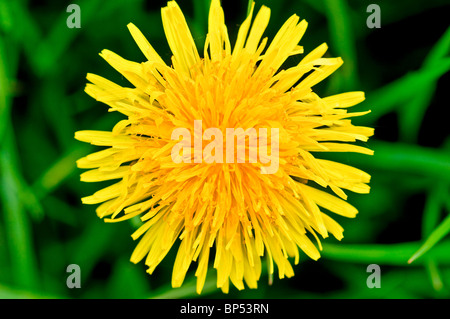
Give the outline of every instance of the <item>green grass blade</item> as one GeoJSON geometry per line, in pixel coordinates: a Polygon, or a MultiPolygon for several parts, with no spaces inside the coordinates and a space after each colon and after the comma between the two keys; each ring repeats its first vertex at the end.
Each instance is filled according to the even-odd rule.
{"type": "Polygon", "coordinates": [[[246,16],[248,17],[250,13],[252,5],[252,3],[255,1],[253,0],[248,0],[247,11],[246,16]]]}
{"type": "Polygon", "coordinates": [[[402,142],[403,141],[411,143],[416,143],[419,132],[420,126],[427,108],[430,104],[436,90],[436,82],[425,85],[424,86],[411,101],[406,102],[402,108],[399,118],[399,129],[402,142]]]}
{"type": "Polygon", "coordinates": [[[21,189],[21,184],[18,177],[20,174],[17,170],[16,164],[13,153],[13,145],[14,145],[12,129],[9,129],[2,143],[2,147],[0,151],[0,182],[2,191],[0,194],[4,218],[5,228],[10,257],[13,272],[11,276],[15,284],[21,288],[34,289],[38,286],[38,277],[32,241],[32,231],[29,219],[25,211],[24,206],[20,199],[21,189]]]}
{"type": "MultiPolygon", "coordinates": [[[[402,109],[401,116],[399,117],[400,131],[402,138],[402,140],[410,142],[416,142],[419,128],[426,110],[432,99],[436,90],[437,82],[437,78],[435,81],[423,87],[412,100],[406,103],[402,109]]],[[[439,40],[431,49],[424,61],[422,69],[424,70],[433,68],[433,66],[438,65],[450,52],[450,26],[439,40]]]]}
{"type": "Polygon", "coordinates": [[[443,281],[436,262],[432,259],[428,259],[425,264],[428,273],[430,277],[433,288],[437,291],[441,291],[442,290],[444,286],[443,281]]]}
{"type": "MultiPolygon", "coordinates": [[[[440,216],[442,200],[446,190],[446,185],[441,182],[432,188],[427,197],[423,215],[422,224],[422,234],[423,238],[427,237],[431,234],[433,230],[438,224],[440,216]]],[[[435,291],[441,291],[443,287],[443,281],[440,274],[437,263],[432,258],[428,258],[425,264],[426,270],[430,278],[431,283],[435,291]]]]}
{"type": "Polygon", "coordinates": [[[194,18],[188,21],[189,26],[193,36],[195,43],[197,47],[200,52],[204,49],[204,45],[207,33],[208,33],[208,16],[210,4],[210,0],[193,0],[193,4],[194,18]]]}
{"type": "Polygon", "coordinates": [[[31,225],[25,210],[26,203],[32,203],[32,200],[28,202],[27,198],[33,194],[24,193],[24,187],[25,183],[21,173],[18,167],[18,159],[13,127],[11,121],[11,89],[10,85],[12,77],[12,72],[16,73],[16,66],[7,65],[8,61],[6,54],[6,43],[0,37],[0,180],[1,190],[0,195],[3,214],[5,231],[7,235],[7,239],[12,271],[11,278],[16,285],[23,288],[36,288],[38,285],[36,269],[36,262],[33,250],[31,225]]]}
{"type": "Polygon", "coordinates": [[[428,194],[424,210],[422,224],[422,234],[423,238],[427,238],[432,232],[434,228],[438,225],[440,217],[441,207],[441,201],[446,191],[446,184],[441,182],[432,188],[428,194]]]}
{"type": "Polygon", "coordinates": [[[356,68],[357,62],[357,57],[355,45],[355,38],[353,32],[353,28],[351,24],[352,19],[351,19],[348,5],[346,0],[325,0],[324,4],[329,23],[329,31],[331,38],[332,46],[340,57],[344,60],[344,64],[339,71],[335,73],[331,80],[338,91],[355,89],[358,82],[358,77],[356,68]]]}
{"type": "Polygon", "coordinates": [[[33,71],[37,71],[36,56],[36,49],[40,44],[42,37],[41,31],[39,26],[26,7],[25,1],[4,1],[3,4],[5,13],[7,12],[11,19],[11,23],[14,27],[10,27],[8,35],[23,47],[28,61],[33,69],[33,71]]]}
{"type": "Polygon", "coordinates": [[[0,285],[0,299],[63,299],[64,297],[62,296],[50,294],[46,294],[42,292],[38,291],[24,290],[20,290],[10,287],[2,285],[0,285]]]}
{"type": "Polygon", "coordinates": [[[1,0],[3,1],[0,1],[0,30],[1,30],[6,33],[10,31],[13,26],[13,18],[9,8],[7,5],[6,1],[1,0]]]}
{"type": "Polygon", "coordinates": [[[90,147],[83,145],[84,146],[77,147],[70,150],[64,154],[49,167],[33,185],[33,189],[38,198],[42,198],[50,192],[67,179],[70,175],[74,173],[76,168],[76,160],[77,160],[86,154],[90,147]]]}
{"type": "MultiPolygon", "coordinates": [[[[388,265],[403,266],[407,264],[408,259],[420,246],[420,242],[406,242],[408,243],[390,244],[366,244],[354,245],[334,244],[324,243],[323,246],[322,257],[326,259],[337,260],[347,262],[371,264],[372,263],[388,265]]],[[[436,245],[434,249],[429,252],[429,256],[439,263],[449,265],[450,263],[450,254],[447,253],[450,251],[450,241],[445,241],[436,245]]],[[[423,264],[427,260],[423,259],[417,261],[417,264],[423,264]]]]}
{"type": "MultiPolygon", "coordinates": [[[[12,98],[12,82],[13,82],[11,74],[17,74],[17,60],[16,56],[19,55],[16,45],[7,45],[5,39],[0,37],[0,141],[3,141],[5,137],[5,132],[7,132],[10,125],[12,98]],[[7,56],[6,48],[8,48],[11,55],[7,56]]],[[[15,179],[20,190],[21,200],[26,207],[33,215],[37,220],[42,216],[42,209],[36,197],[27,184],[21,174],[16,174],[15,179]]],[[[17,162],[17,156],[14,156],[14,161],[17,162]]]]}
{"type": "Polygon", "coordinates": [[[408,261],[408,263],[411,263],[426,253],[432,248],[444,237],[450,232],[450,215],[448,215],[440,225],[434,230],[423,244],[411,257],[408,261]]]}
{"type": "MultiPolygon", "coordinates": [[[[68,14],[65,10],[61,10],[61,13],[57,19],[48,36],[40,42],[33,52],[36,70],[36,73],[41,76],[46,75],[46,76],[50,73],[54,73],[59,70],[59,64],[56,63],[67,50],[74,39],[81,29],[68,29],[66,22],[68,14]]],[[[87,0],[78,2],[82,12],[82,27],[92,18],[93,18],[99,9],[100,1],[98,0],[87,0]]]]}
{"type": "Polygon", "coordinates": [[[0,141],[2,141],[5,132],[8,124],[11,105],[11,96],[10,91],[11,83],[10,79],[7,75],[7,66],[6,47],[4,39],[0,36],[0,141]]]}
{"type": "Polygon", "coordinates": [[[417,146],[413,146],[397,143],[393,144],[385,142],[378,142],[374,145],[375,153],[374,160],[380,168],[383,167],[387,167],[392,170],[404,171],[410,173],[417,172],[425,175],[445,178],[446,180],[450,179],[450,163],[448,159],[448,153],[438,150],[417,146]]]}
{"type": "MultiPolygon", "coordinates": [[[[369,142],[368,147],[374,150],[374,154],[369,161],[366,155],[356,154],[352,155],[351,160],[352,165],[363,168],[376,169],[379,174],[390,172],[419,175],[432,178],[436,181],[441,181],[450,182],[450,164],[448,151],[411,145],[400,143],[394,143],[378,141],[369,142]]],[[[344,162],[348,162],[348,155],[344,154],[332,154],[332,159],[344,162]]]]}
{"type": "Polygon", "coordinates": [[[64,93],[65,88],[63,86],[59,78],[49,78],[41,84],[40,95],[37,99],[39,104],[39,108],[46,118],[50,128],[52,129],[54,135],[58,142],[58,149],[67,150],[73,143],[73,133],[75,125],[69,111],[71,109],[70,100],[64,93]]]}
{"type": "Polygon", "coordinates": [[[373,111],[370,114],[366,115],[364,119],[365,123],[372,123],[382,116],[390,112],[395,110],[403,104],[407,100],[417,95],[417,92],[421,92],[423,87],[437,81],[441,76],[450,71],[450,58],[441,59],[441,63],[425,70],[421,70],[409,73],[399,79],[392,82],[381,88],[368,94],[367,99],[363,104],[373,111]]]}
{"type": "Polygon", "coordinates": [[[126,259],[121,259],[116,262],[111,279],[108,283],[107,290],[110,298],[120,298],[133,299],[144,298],[149,295],[148,279],[147,274],[141,271],[141,268],[137,267],[128,260],[126,259]]]}
{"type": "Polygon", "coordinates": [[[208,19],[208,15],[210,4],[210,0],[195,0],[193,1],[194,11],[194,21],[196,25],[200,27],[199,31],[203,32],[204,35],[206,35],[208,23],[207,24],[208,19]]]}
{"type": "Polygon", "coordinates": [[[439,40],[432,48],[426,58],[424,62],[424,66],[431,66],[435,64],[440,62],[440,60],[449,55],[450,51],[450,27],[449,27],[442,36],[439,40]]]}
{"type": "Polygon", "coordinates": [[[180,288],[173,288],[169,285],[161,288],[154,292],[149,298],[152,299],[176,299],[191,298],[204,297],[218,290],[216,286],[216,280],[215,276],[211,275],[211,270],[206,278],[204,286],[201,295],[198,295],[196,291],[196,277],[191,278],[188,282],[184,283],[180,288]]]}
{"type": "Polygon", "coordinates": [[[108,253],[109,249],[114,249],[114,242],[117,235],[117,231],[121,229],[112,225],[106,225],[103,221],[90,219],[92,220],[76,240],[70,243],[70,262],[79,265],[82,271],[83,278],[88,278],[93,270],[97,262],[108,253]]]}

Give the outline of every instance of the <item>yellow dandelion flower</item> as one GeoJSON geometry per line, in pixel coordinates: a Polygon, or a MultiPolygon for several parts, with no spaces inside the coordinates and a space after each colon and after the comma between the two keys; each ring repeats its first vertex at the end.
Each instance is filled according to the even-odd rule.
{"type": "Polygon", "coordinates": [[[290,258],[297,264],[302,252],[317,261],[321,248],[319,236],[325,239],[330,233],[339,240],[343,237],[343,228],[321,209],[347,217],[355,217],[357,210],[347,202],[343,189],[368,194],[370,175],[353,167],[313,156],[313,152],[353,152],[372,154],[371,150],[348,142],[365,141],[374,133],[372,128],[351,125],[350,118],[366,112],[346,112],[348,108],[364,100],[364,92],[350,92],[322,98],[312,91],[312,87],[335,71],[344,62],[339,58],[323,58],[328,46],[324,43],[308,54],[293,68],[278,70],[288,57],[304,53],[298,45],[308,25],[295,14],[286,21],[269,45],[267,38],[261,39],[270,19],[270,9],[263,5],[252,22],[253,9],[240,27],[234,47],[230,43],[219,0],[213,0],[210,8],[207,35],[202,58],[197,49],[182,12],[176,2],[170,1],[162,10],[163,27],[172,53],[172,66],[167,66],[136,26],[130,23],[127,28],[148,61],[141,63],[129,61],[108,50],[103,50],[100,55],[130,82],[133,87],[122,87],[97,75],[87,74],[86,92],[95,99],[110,106],[110,111],[117,111],[127,116],[110,131],[80,131],[75,134],[76,139],[106,148],[76,161],[79,168],[90,169],[81,175],[81,180],[87,182],[118,180],[110,186],[82,199],[84,204],[99,204],[96,213],[107,222],[116,222],[139,216],[143,224],[131,237],[140,240],[131,257],[131,262],[138,263],[144,258],[150,275],[179,238],[179,245],[173,269],[172,287],[180,287],[191,264],[196,261],[197,293],[202,292],[210,258],[217,273],[217,287],[228,293],[230,282],[239,289],[256,287],[261,274],[261,258],[267,258],[268,273],[272,276],[276,264],[280,278],[294,276],[290,258]],[[244,156],[237,151],[229,156],[238,162],[210,161],[224,155],[224,148],[215,147],[213,153],[205,135],[208,128],[216,128],[225,135],[228,128],[244,128],[235,137],[249,143],[249,129],[278,129],[265,139],[259,137],[257,146],[246,146],[244,156]],[[182,161],[174,161],[172,151],[181,141],[172,135],[177,128],[183,128],[192,134],[193,148],[190,136],[182,148],[182,161]],[[271,157],[278,167],[269,175],[267,157],[271,157]],[[199,158],[196,147],[205,152],[209,146],[210,158],[199,158]],[[257,149],[259,156],[250,161],[250,152],[257,149]],[[318,189],[313,184],[325,188],[330,188],[331,192],[318,189]],[[276,147],[268,141],[279,140],[276,147]],[[311,240],[312,235],[317,242],[318,249],[311,240]]]}

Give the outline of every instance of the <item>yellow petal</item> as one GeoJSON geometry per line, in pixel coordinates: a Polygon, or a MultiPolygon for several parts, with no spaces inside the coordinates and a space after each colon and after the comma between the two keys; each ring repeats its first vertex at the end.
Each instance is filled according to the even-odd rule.
{"type": "Polygon", "coordinates": [[[209,14],[208,25],[208,32],[209,46],[211,53],[211,61],[221,61],[224,56],[223,52],[227,55],[231,55],[231,47],[224,18],[224,13],[219,0],[212,0],[209,14]]]}
{"type": "Polygon", "coordinates": [[[333,143],[323,142],[325,143],[320,143],[321,147],[311,146],[305,146],[304,149],[308,151],[319,152],[353,152],[360,153],[368,155],[373,155],[374,151],[367,148],[361,146],[343,143],[333,143]]]}
{"type": "Polygon", "coordinates": [[[268,25],[270,17],[270,10],[267,6],[262,6],[255,19],[252,26],[246,43],[245,48],[250,53],[255,53],[257,49],[258,45],[265,30],[268,25]]]}
{"type": "Polygon", "coordinates": [[[331,211],[335,213],[347,217],[351,217],[349,218],[355,217],[358,212],[356,208],[351,205],[347,202],[334,196],[330,194],[312,187],[303,184],[299,184],[301,188],[305,191],[306,195],[310,197],[316,204],[331,211]]]}
{"type": "Polygon", "coordinates": [[[237,39],[235,43],[232,55],[234,60],[237,56],[242,50],[244,46],[245,41],[247,37],[248,31],[249,30],[253,14],[255,3],[256,2],[252,1],[250,13],[241,25],[239,29],[237,39]]]}
{"type": "Polygon", "coordinates": [[[165,63],[159,55],[154,49],[143,34],[141,32],[133,23],[129,23],[127,26],[133,38],[140,49],[148,60],[154,62],[164,65],[165,65],[165,63]]]}
{"type": "Polygon", "coordinates": [[[199,62],[200,60],[196,46],[190,31],[183,14],[177,3],[174,1],[170,1],[167,6],[161,9],[163,26],[167,40],[171,49],[176,62],[180,69],[179,71],[188,74],[191,67],[199,62]]]}

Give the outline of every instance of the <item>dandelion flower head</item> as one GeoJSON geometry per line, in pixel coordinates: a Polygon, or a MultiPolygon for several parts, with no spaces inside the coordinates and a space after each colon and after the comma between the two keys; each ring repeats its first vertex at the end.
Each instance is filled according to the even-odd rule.
{"type": "MultiPolygon", "coordinates": [[[[147,60],[141,63],[129,61],[108,50],[103,50],[100,55],[131,83],[131,87],[123,87],[97,75],[88,74],[86,92],[92,97],[124,115],[111,131],[77,131],[74,138],[105,148],[77,161],[78,168],[89,169],[81,175],[81,180],[87,182],[114,180],[113,184],[81,200],[86,204],[100,204],[96,210],[98,216],[108,222],[118,222],[138,216],[143,223],[132,235],[133,240],[140,239],[130,259],[136,264],[144,259],[150,275],[172,248],[177,250],[173,268],[172,287],[180,287],[192,263],[196,263],[197,293],[202,291],[210,262],[217,272],[217,287],[229,292],[230,281],[237,289],[256,288],[261,275],[262,259],[267,259],[267,270],[270,275],[277,271],[279,278],[294,276],[292,263],[297,264],[303,253],[316,261],[320,256],[321,239],[332,235],[339,240],[343,238],[343,228],[329,215],[336,214],[352,218],[358,210],[348,203],[345,190],[368,194],[370,175],[348,165],[314,157],[321,152],[353,152],[372,154],[372,150],[350,143],[358,140],[365,141],[374,133],[372,128],[352,125],[350,118],[367,112],[347,112],[349,108],[364,100],[364,92],[349,92],[321,98],[312,90],[313,86],[332,74],[343,62],[341,58],[324,58],[327,47],[325,43],[304,56],[297,65],[287,69],[280,68],[289,57],[304,53],[299,43],[307,28],[307,22],[294,15],[285,22],[271,41],[262,37],[270,19],[270,8],[263,6],[253,19],[254,3],[248,16],[240,26],[233,46],[230,41],[219,0],[212,0],[203,55],[199,53],[182,12],[176,2],[170,1],[162,10],[163,27],[172,53],[171,66],[165,63],[137,27],[130,23],[127,28],[147,60]],[[194,137],[212,126],[225,132],[225,128],[278,128],[278,170],[273,174],[263,174],[265,165],[260,157],[256,162],[228,163],[210,163],[205,160],[174,163],[170,153],[178,141],[171,138],[175,128],[187,128],[194,137]],[[202,132],[194,132],[195,120],[202,120],[202,132]]],[[[267,138],[267,145],[260,142],[257,147],[268,147],[273,152],[267,138]]],[[[209,142],[203,140],[202,149],[206,148],[209,142]]]]}

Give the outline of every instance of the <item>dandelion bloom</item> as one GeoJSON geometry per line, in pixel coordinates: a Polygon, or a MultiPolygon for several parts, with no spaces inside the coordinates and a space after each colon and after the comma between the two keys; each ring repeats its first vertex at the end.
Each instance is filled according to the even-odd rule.
{"type": "MultiPolygon", "coordinates": [[[[103,50],[100,55],[134,86],[122,87],[99,76],[88,73],[86,92],[95,99],[110,106],[110,110],[122,113],[126,118],[115,125],[112,131],[80,131],[75,134],[76,139],[106,148],[76,161],[79,168],[90,169],[81,175],[81,180],[87,182],[118,180],[110,186],[82,199],[85,204],[99,204],[96,213],[107,222],[116,222],[139,216],[143,223],[131,237],[140,240],[131,257],[131,262],[138,263],[144,258],[150,275],[173,246],[179,244],[173,269],[172,287],[180,287],[191,264],[196,261],[197,293],[202,292],[210,258],[217,273],[217,287],[228,293],[230,281],[239,289],[256,287],[261,274],[261,257],[267,258],[267,270],[272,276],[276,264],[280,278],[294,276],[291,260],[298,264],[301,251],[316,261],[320,256],[321,245],[319,237],[326,238],[330,233],[339,240],[343,237],[343,228],[323,210],[347,217],[355,217],[357,210],[347,202],[343,189],[359,193],[368,193],[370,176],[362,171],[347,165],[314,157],[314,152],[353,152],[372,154],[371,150],[348,142],[365,141],[374,133],[372,128],[351,125],[350,118],[366,112],[346,112],[348,108],[364,100],[364,92],[351,92],[320,98],[311,88],[335,71],[343,63],[341,58],[323,58],[328,46],[324,43],[308,54],[295,67],[279,70],[288,57],[304,53],[298,45],[308,25],[295,14],[287,20],[270,43],[262,36],[269,22],[270,9],[262,5],[252,24],[253,9],[240,27],[233,48],[230,42],[219,0],[213,0],[209,12],[209,27],[202,58],[199,54],[182,12],[174,0],[161,10],[163,26],[172,54],[171,67],[165,63],[134,24],[127,25],[132,36],[148,61],[141,63],[128,61],[108,50],[103,50]],[[202,131],[211,127],[220,128],[275,128],[279,129],[278,170],[273,174],[265,174],[260,170],[265,166],[260,158],[255,162],[233,163],[208,163],[204,160],[175,163],[171,156],[172,149],[179,141],[172,139],[172,132],[177,128],[186,128],[195,135],[193,123],[202,120],[202,131]],[[318,247],[310,240],[314,237],[318,247]]],[[[268,148],[266,144],[259,142],[257,148],[268,148]]]]}

